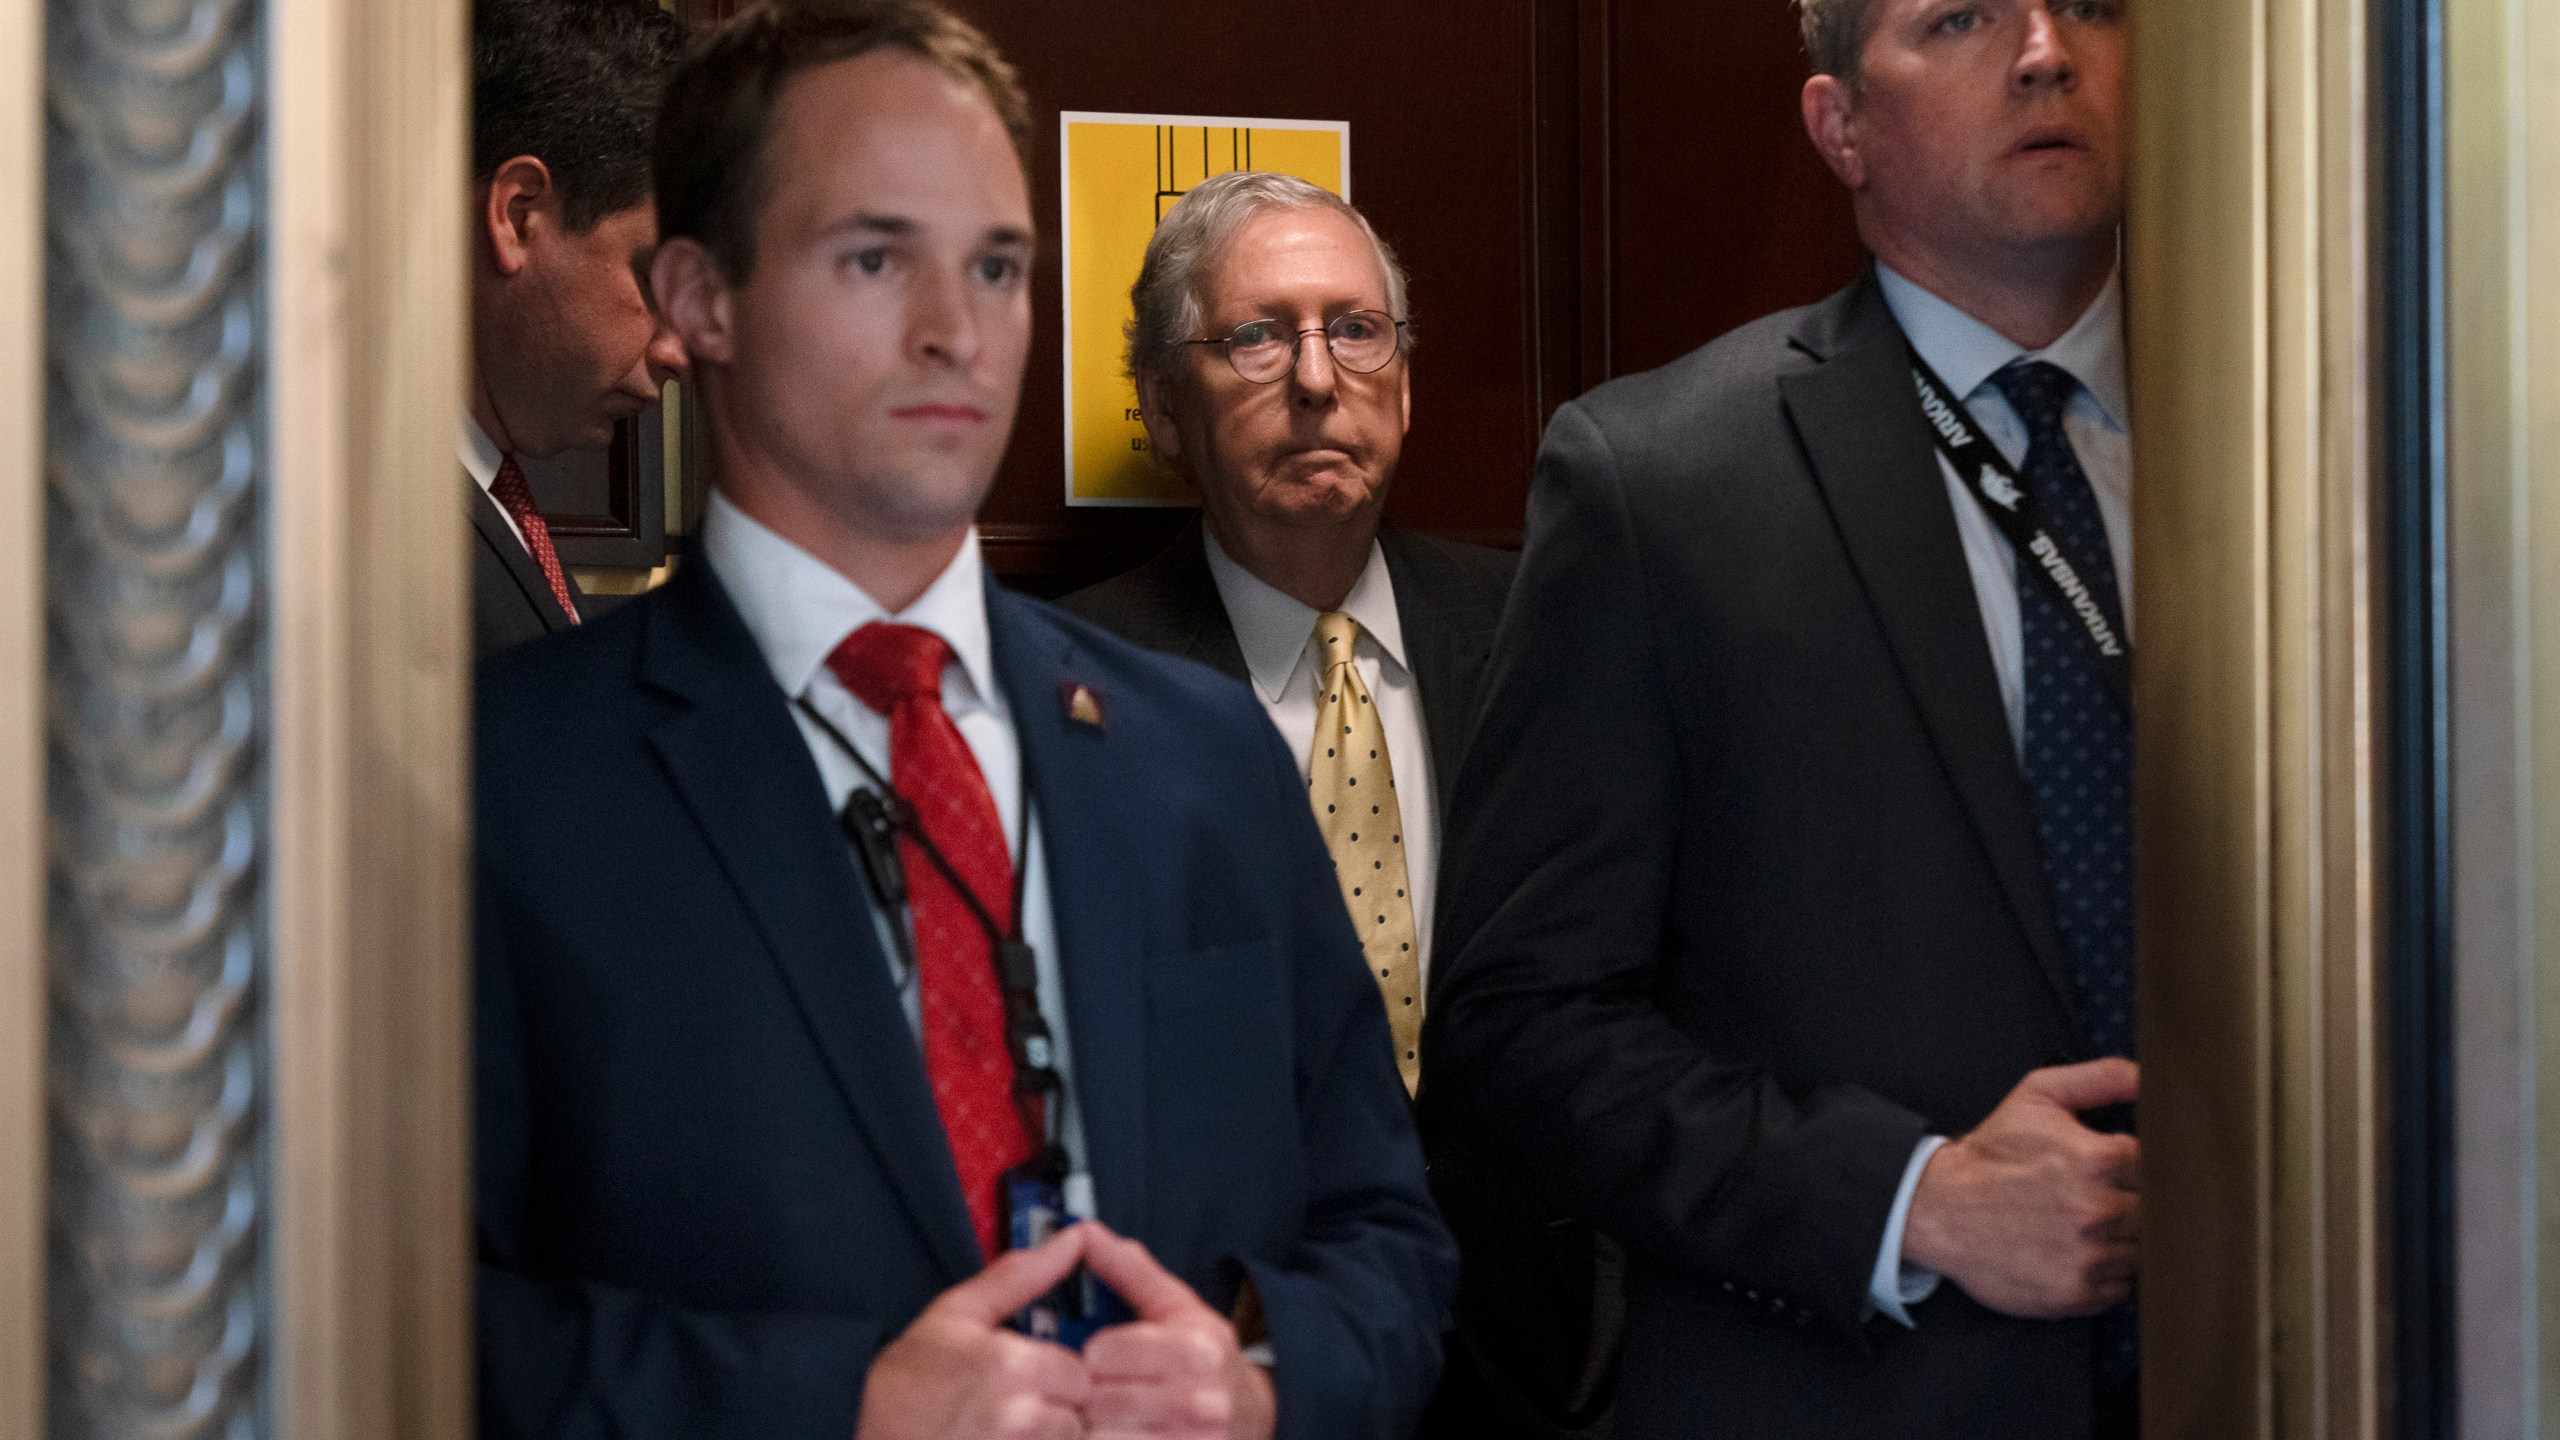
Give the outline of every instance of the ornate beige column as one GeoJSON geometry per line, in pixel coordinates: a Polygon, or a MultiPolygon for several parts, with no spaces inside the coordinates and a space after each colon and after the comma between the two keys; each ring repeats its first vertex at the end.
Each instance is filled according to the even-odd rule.
{"type": "Polygon", "coordinates": [[[257,12],[250,0],[161,5],[92,0],[48,7],[48,271],[45,554],[50,993],[50,1427],[56,1434],[222,1436],[260,1433],[268,1208],[263,983],[269,971],[263,896],[267,867],[262,499],[269,489],[259,365],[266,325],[258,300],[263,101],[257,12]]]}
{"type": "Polygon", "coordinates": [[[465,534],[451,453],[460,377],[466,44],[462,0],[35,0],[0,8],[0,341],[15,362],[0,371],[0,727],[0,1437],[361,1437],[468,1433],[465,534]]]}
{"type": "Polygon", "coordinates": [[[2146,1427],[2155,1436],[2373,1436],[2382,1424],[2381,1073],[2377,600],[2372,447],[2375,396],[2366,6],[2363,0],[2144,0],[2135,4],[2136,126],[2128,259],[2137,477],[2139,924],[2143,943],[2146,1427]]]}

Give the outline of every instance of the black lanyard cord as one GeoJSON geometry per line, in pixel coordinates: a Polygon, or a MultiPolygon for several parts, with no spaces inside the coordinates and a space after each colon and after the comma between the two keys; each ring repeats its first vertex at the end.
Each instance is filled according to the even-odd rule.
{"type": "Polygon", "coordinates": [[[1028,772],[1018,791],[1018,817],[1025,828],[1022,861],[1013,864],[1012,926],[1000,925],[974,889],[958,874],[922,822],[912,802],[893,787],[839,729],[803,696],[793,702],[856,764],[876,789],[857,787],[850,795],[840,818],[896,936],[907,973],[913,974],[917,963],[900,912],[910,906],[910,890],[894,844],[895,837],[911,841],[957,895],[984,932],[1006,1012],[1007,1038],[1015,1069],[1014,1093],[1032,1128],[1056,1153],[1064,1085],[1055,1065],[1053,1037],[1039,1008],[1037,955],[1021,935],[1029,841],[1028,772]]]}
{"type": "Polygon", "coordinates": [[[2061,544],[2053,538],[2038,499],[2021,484],[2017,470],[1989,440],[1974,417],[1914,348],[1909,355],[1925,421],[1938,451],[2015,550],[2017,563],[2039,577],[2050,594],[2075,616],[2115,700],[2129,712],[2131,695],[2131,652],[2095,590],[2087,584],[2061,544]]]}
{"type": "Polygon", "coordinates": [[[913,841],[959,895],[992,941],[1019,940],[1027,873],[1029,811],[1027,770],[1019,777],[1017,814],[1025,828],[1022,860],[1012,863],[1012,927],[1000,926],[972,887],[961,879],[923,825],[914,806],[865,758],[844,733],[803,696],[794,703],[857,765],[875,788],[891,827],[913,841]]]}

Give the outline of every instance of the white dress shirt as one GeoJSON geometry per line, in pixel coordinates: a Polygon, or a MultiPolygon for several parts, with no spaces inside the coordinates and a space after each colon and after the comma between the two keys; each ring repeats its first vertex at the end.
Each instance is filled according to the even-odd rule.
{"type": "MultiPolygon", "coordinates": [[[[1413,912],[1419,975],[1427,995],[1437,863],[1435,791],[1421,699],[1408,658],[1391,579],[1381,547],[1373,540],[1366,565],[1340,607],[1360,625],[1353,663],[1378,708],[1396,786],[1413,912]]],[[[1302,779],[1308,772],[1317,718],[1317,661],[1313,651],[1317,611],[1263,581],[1229,557],[1203,527],[1208,565],[1265,711],[1298,762],[1302,779]]]]}
{"type": "MultiPolygon", "coordinates": [[[[2021,465],[2030,439],[2025,424],[1990,377],[2022,357],[2047,361],[2081,382],[2063,416],[2064,431],[2095,494],[2108,537],[2128,639],[2132,631],[2130,492],[2131,469],[2120,277],[2112,277],[2098,298],[2064,335],[2042,350],[2032,352],[1886,266],[1877,266],[1885,300],[1912,346],[1970,412],[1980,429],[2013,465],[2021,465]]],[[[1942,452],[1939,466],[1964,549],[2014,744],[2023,751],[2024,664],[2015,550],[1942,452]]],[[[1909,1208],[1922,1171],[1945,1137],[1929,1136],[1914,1148],[1893,1204],[1871,1276],[1869,1299],[1875,1309],[1907,1327],[1914,1324],[1908,1309],[1935,1291],[1939,1276],[1901,1259],[1909,1208]]]]}
{"type": "MultiPolygon", "coordinates": [[[[466,409],[462,418],[462,428],[458,444],[458,457],[464,469],[484,492],[493,494],[493,486],[503,458],[494,441],[466,409]]],[[[502,504],[496,507],[520,546],[525,545],[523,533],[512,513],[502,504]]]]}
{"type": "MultiPolygon", "coordinates": [[[[720,579],[786,697],[808,700],[884,776],[894,778],[889,720],[847,691],[825,662],[842,640],[867,622],[886,621],[928,629],[949,643],[954,655],[942,674],[942,703],[987,781],[1008,846],[1024,873],[1020,934],[1037,956],[1039,1006],[1054,1036],[1054,1064],[1064,1083],[1059,1130],[1073,1169],[1070,1209],[1090,1214],[1083,1164],[1084,1150],[1053,910],[1039,831],[1025,787],[1017,729],[994,671],[979,540],[973,528],[945,571],[906,609],[892,616],[850,579],[741,511],[715,489],[702,524],[703,555],[720,579]]],[[[841,812],[848,796],[868,779],[832,736],[794,704],[793,714],[823,782],[830,811],[841,812]]],[[[920,997],[914,976],[901,968],[892,925],[905,926],[909,917],[883,915],[872,909],[910,1029],[921,1035],[920,997]]],[[[846,874],[847,884],[861,885],[858,859],[846,874]]]]}

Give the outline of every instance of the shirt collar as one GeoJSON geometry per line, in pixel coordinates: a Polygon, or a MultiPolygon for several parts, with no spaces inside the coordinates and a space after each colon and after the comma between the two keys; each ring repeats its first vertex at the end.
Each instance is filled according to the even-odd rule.
{"type": "Polygon", "coordinates": [[[457,447],[459,460],[465,470],[484,490],[492,485],[502,462],[502,455],[495,443],[467,409],[462,414],[462,425],[457,447]]]}
{"type": "Polygon", "coordinates": [[[2077,378],[2112,429],[2124,430],[2127,407],[2126,363],[2122,334],[2120,273],[2112,275],[2099,296],[2064,335],[2040,351],[2029,352],[1979,320],[1879,262],[1876,272],[1887,303],[1915,350],[1956,395],[1969,397],[2002,368],[2023,357],[2049,361],[2077,378]]]}
{"type": "Polygon", "coordinates": [[[976,700],[999,713],[1004,707],[994,679],[982,557],[974,525],[945,569],[907,609],[891,616],[855,582],[739,509],[715,488],[710,496],[702,528],[703,554],[721,580],[784,694],[796,698],[806,693],[835,647],[863,624],[881,620],[928,629],[949,643],[976,700]]]}
{"type": "MultiPolygon", "coordinates": [[[[1264,581],[1231,558],[1204,526],[1202,532],[1208,563],[1255,685],[1271,704],[1284,698],[1301,656],[1311,642],[1319,612],[1264,581]]],[[[1392,582],[1381,548],[1373,538],[1366,564],[1340,607],[1399,669],[1407,669],[1392,582]]]]}

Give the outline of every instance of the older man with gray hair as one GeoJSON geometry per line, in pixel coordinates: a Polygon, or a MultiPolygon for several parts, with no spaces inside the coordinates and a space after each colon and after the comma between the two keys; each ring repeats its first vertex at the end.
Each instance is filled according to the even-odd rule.
{"type": "MultiPolygon", "coordinates": [[[[1133,289],[1128,358],[1152,452],[1198,487],[1202,515],[1162,553],[1133,572],[1068,598],[1067,607],[1144,645],[1195,659],[1251,686],[1308,775],[1310,800],[1385,1003],[1408,1090],[1424,1086],[1418,1035],[1428,1000],[1439,825],[1476,707],[1476,692],[1515,563],[1511,553],[1450,542],[1381,524],[1410,416],[1414,333],[1403,267],[1359,211],[1329,191],[1286,175],[1238,170],[1206,180],[1164,215],[1133,289]]],[[[1594,1236],[1553,1216],[1518,1176],[1493,1170],[1427,1134],[1435,1189],[1467,1256],[1446,1374],[1425,1435],[1547,1437],[1580,1433],[1604,1411],[1615,1323],[1594,1317],[1594,1236]]]]}

